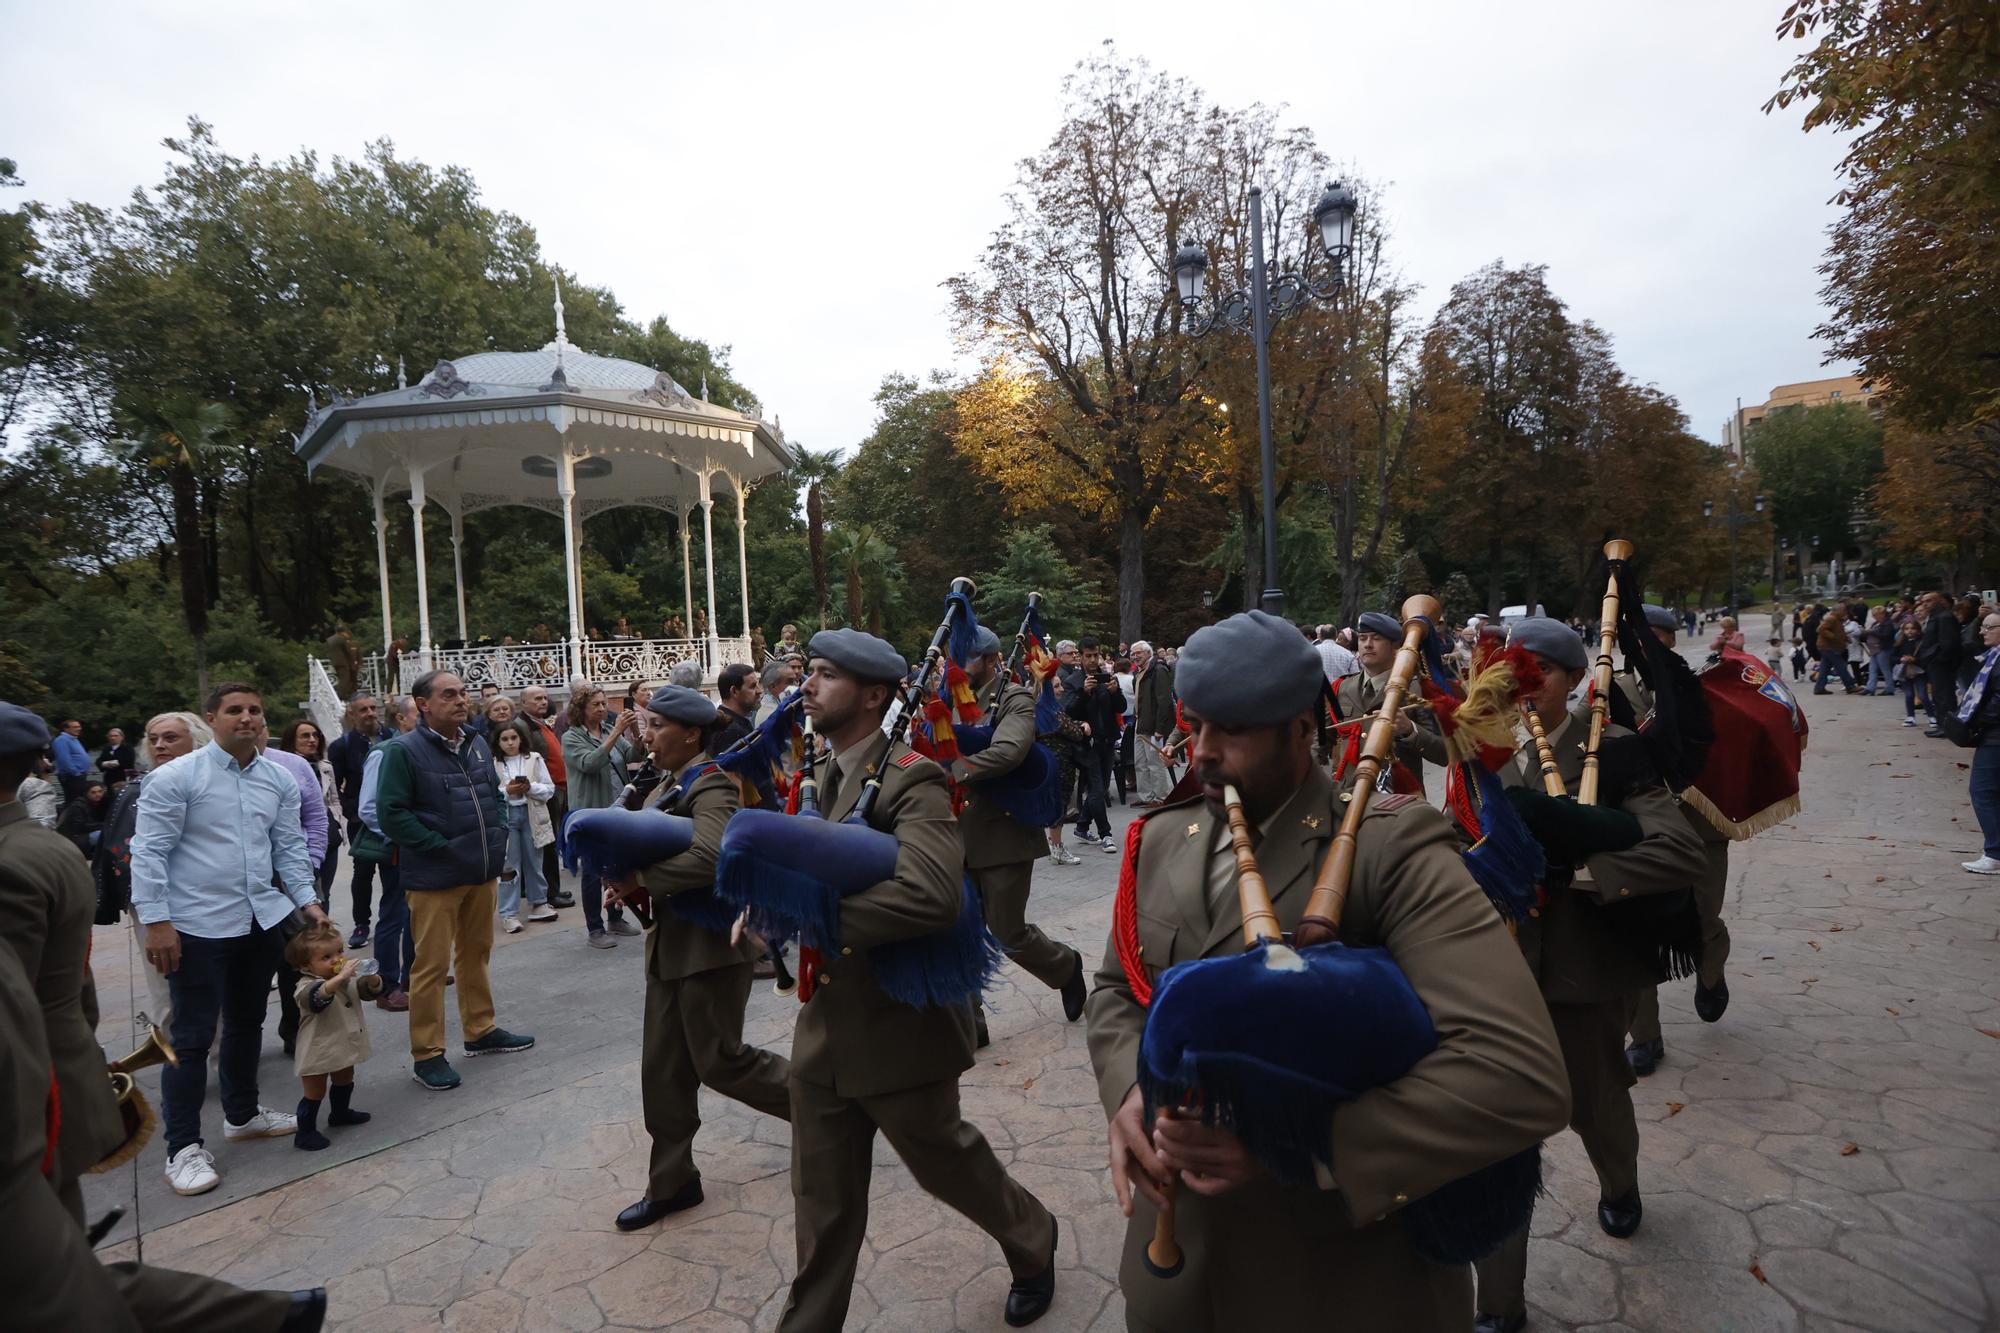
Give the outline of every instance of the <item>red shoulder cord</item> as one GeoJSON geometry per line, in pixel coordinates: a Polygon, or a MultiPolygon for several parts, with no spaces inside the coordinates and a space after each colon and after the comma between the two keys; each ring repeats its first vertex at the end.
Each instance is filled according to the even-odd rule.
{"type": "Polygon", "coordinates": [[[1135,1000],[1143,1007],[1150,1005],[1152,990],[1141,956],[1137,930],[1136,894],[1136,869],[1145,819],[1134,818],[1128,828],[1119,881],[1114,901],[1112,932],[1114,949],[1135,1000]]]}

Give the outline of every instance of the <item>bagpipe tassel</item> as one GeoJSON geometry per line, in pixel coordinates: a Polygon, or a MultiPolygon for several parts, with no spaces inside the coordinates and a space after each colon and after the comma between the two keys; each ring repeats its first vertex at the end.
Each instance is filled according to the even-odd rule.
{"type": "Polygon", "coordinates": [[[1460,764],[1453,772],[1461,788],[1468,780],[1479,791],[1478,840],[1461,854],[1464,863],[1503,919],[1513,923],[1537,912],[1539,887],[1546,873],[1546,858],[1542,847],[1511,802],[1497,776],[1480,764],[1460,764]]]}
{"type": "Polygon", "coordinates": [[[1455,1265],[1469,1263],[1490,1255],[1506,1238],[1529,1225],[1535,1200],[1542,1191],[1540,1145],[1536,1145],[1449,1183],[1402,1208],[1399,1215],[1417,1251],[1435,1263],[1455,1265]]]}

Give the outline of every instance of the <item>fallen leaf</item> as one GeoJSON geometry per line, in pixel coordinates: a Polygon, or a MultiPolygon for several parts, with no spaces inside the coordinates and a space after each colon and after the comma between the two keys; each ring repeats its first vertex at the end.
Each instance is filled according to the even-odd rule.
{"type": "Polygon", "coordinates": [[[2000,1030],[1981,1028],[1975,1029],[1987,1036],[1996,1040],[2000,1040],[2000,1030]]]}
{"type": "Polygon", "coordinates": [[[1860,1152],[1860,1148],[1858,1144],[1853,1142],[1846,1142],[1841,1149],[1841,1154],[1843,1157],[1856,1155],[1860,1152]]]}
{"type": "Polygon", "coordinates": [[[1836,933],[1844,930],[1844,926],[1839,924],[1835,924],[1829,927],[1830,933],[1836,933]]]}
{"type": "Polygon", "coordinates": [[[1875,883],[1882,883],[1886,882],[1886,876],[1875,876],[1875,883]]]}
{"type": "Polygon", "coordinates": [[[1003,1059],[993,1060],[992,1064],[996,1067],[1004,1067],[1011,1063],[1009,1060],[1003,1059]]]}
{"type": "Polygon", "coordinates": [[[1803,979],[1806,984],[1816,983],[1819,979],[1817,976],[1809,976],[1803,979]]]}
{"type": "Polygon", "coordinates": [[[1886,1011],[1891,1015],[1900,1016],[1900,1010],[1892,1006],[1885,1006],[1886,1011]]]}
{"type": "Polygon", "coordinates": [[[1908,773],[1894,773],[1889,776],[1893,779],[1908,779],[1914,776],[1908,773]]]}
{"type": "Polygon", "coordinates": [[[1809,943],[1810,947],[1817,951],[1823,948],[1818,940],[1811,940],[1809,943]]]}
{"type": "Polygon", "coordinates": [[[1668,1114],[1669,1118],[1679,1113],[1686,1108],[1684,1103],[1670,1101],[1665,1103],[1668,1109],[1668,1114]]]}
{"type": "Polygon", "coordinates": [[[1760,1266],[1754,1259],[1749,1267],[1749,1273],[1761,1283],[1768,1285],[1768,1280],[1760,1266]]]}
{"type": "Polygon", "coordinates": [[[1032,1088],[1036,1081],[1036,1077],[1030,1077],[1021,1085],[1024,1091],[1032,1088]]]}

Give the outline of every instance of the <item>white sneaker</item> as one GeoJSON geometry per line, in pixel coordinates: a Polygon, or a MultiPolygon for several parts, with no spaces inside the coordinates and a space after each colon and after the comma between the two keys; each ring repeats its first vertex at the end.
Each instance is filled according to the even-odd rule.
{"type": "Polygon", "coordinates": [[[523,928],[517,917],[501,917],[502,929],[505,933],[519,933],[523,928]]]}
{"type": "Polygon", "coordinates": [[[1912,717],[1906,717],[1901,724],[1906,727],[1910,727],[1914,728],[1917,724],[1916,720],[1912,717]]]}
{"type": "Polygon", "coordinates": [[[255,1115],[247,1122],[241,1125],[230,1123],[225,1115],[224,1122],[224,1137],[231,1141],[262,1137],[280,1137],[294,1134],[297,1130],[297,1118],[295,1114],[274,1110],[260,1105],[255,1115]]]}
{"type": "Polygon", "coordinates": [[[527,918],[531,922],[544,922],[558,920],[558,914],[545,903],[534,905],[527,918]]]}
{"type": "Polygon", "coordinates": [[[1108,854],[1117,854],[1120,849],[1115,839],[1111,836],[1107,836],[1102,839],[1101,844],[1102,850],[1108,854]]]}
{"type": "Polygon", "coordinates": [[[1974,874],[1989,875],[2000,875],[2000,859],[1983,855],[1977,860],[1961,863],[1963,869],[1974,874]]]}
{"type": "Polygon", "coordinates": [[[176,1194],[187,1196],[197,1195],[215,1189],[219,1183],[219,1176],[212,1157],[202,1145],[197,1143],[188,1145],[168,1159],[164,1173],[167,1183],[176,1194]]]}

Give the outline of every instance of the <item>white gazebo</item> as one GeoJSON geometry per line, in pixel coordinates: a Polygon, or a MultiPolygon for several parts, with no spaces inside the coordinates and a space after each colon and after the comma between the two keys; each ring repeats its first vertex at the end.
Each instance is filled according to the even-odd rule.
{"type": "MultiPolygon", "coordinates": [[[[449,668],[475,684],[563,686],[575,674],[606,683],[663,678],[678,661],[697,660],[708,678],[730,660],[749,661],[751,635],[744,526],[748,489],[793,464],[780,428],[757,415],[724,408],[690,394],[667,374],[630,361],[585,353],[567,341],[559,290],[555,302],[555,339],[535,352],[483,352],[440,362],[416,384],[361,398],[314,406],[295,447],[311,475],[329,467],[361,477],[373,495],[384,634],[383,659],[369,661],[363,682],[376,689],[405,687],[422,669],[449,668]],[[501,505],[526,505],[562,516],[567,595],[566,638],[554,643],[473,646],[467,619],[462,550],[465,515],[501,505]],[[632,504],[665,510],[680,519],[686,638],[586,639],[579,557],[580,524],[594,514],[632,504]],[[402,655],[396,682],[381,678],[392,640],[386,504],[405,494],[412,510],[419,633],[416,646],[402,655]],[[433,634],[425,564],[426,509],[434,504],[447,516],[454,553],[457,647],[439,648],[433,634]],[[726,635],[716,616],[712,509],[732,497],[737,519],[742,625],[726,635]],[[693,636],[696,608],[689,525],[698,506],[704,536],[706,636],[693,636]]],[[[327,664],[315,658],[311,671],[314,712],[332,708],[322,725],[338,727],[340,706],[327,664]]]]}

